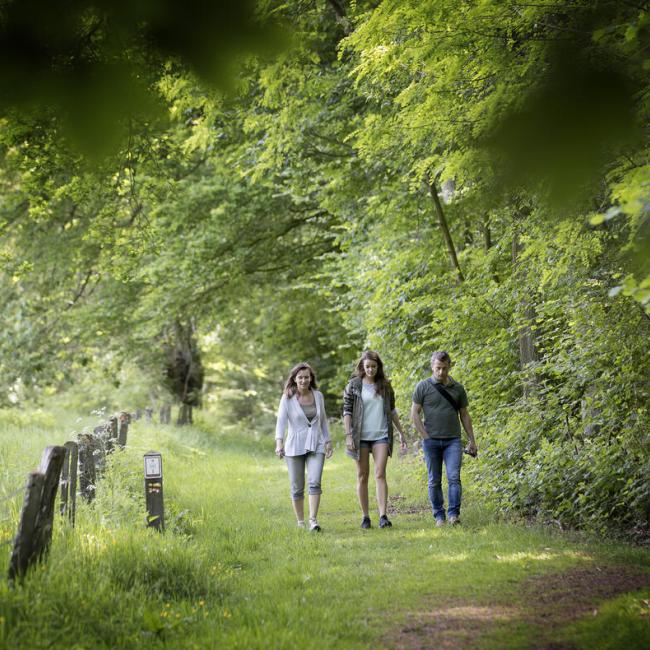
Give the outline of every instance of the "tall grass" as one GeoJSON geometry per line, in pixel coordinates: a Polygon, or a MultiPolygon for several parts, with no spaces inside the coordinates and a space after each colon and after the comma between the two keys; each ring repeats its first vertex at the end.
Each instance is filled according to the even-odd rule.
{"type": "MultiPolygon", "coordinates": [[[[50,557],[14,589],[0,581],[0,646],[10,648],[268,648],[363,648],[406,623],[410,614],[452,602],[469,602],[487,607],[514,604],[523,608],[520,583],[532,577],[598,563],[624,563],[645,572],[650,563],[647,551],[581,540],[546,529],[499,522],[477,499],[475,485],[466,485],[461,529],[434,529],[428,507],[423,465],[417,456],[390,459],[388,473],[392,504],[400,509],[392,515],[394,529],[362,531],[355,495],[355,464],[344,455],[340,429],[334,429],[338,447],[325,469],[320,520],[324,533],[316,536],[294,526],[285,465],[274,457],[271,437],[219,426],[205,418],[196,427],[183,429],[134,423],[126,451],[115,453],[97,488],[97,498],[91,506],[80,502],[75,530],[57,520],[50,557]],[[162,452],[167,531],[162,535],[145,528],[142,455],[152,449],[162,452]]],[[[18,420],[0,414],[0,473],[0,493],[8,494],[37,462],[44,445],[66,440],[75,420],[42,414],[18,420]]],[[[481,648],[530,647],[537,632],[516,617],[481,637],[481,648]]],[[[577,628],[564,627],[557,632],[577,641],[577,647],[592,647],[591,629],[607,636],[596,618],[577,628]]],[[[2,540],[14,533],[20,497],[1,503],[2,540]]],[[[613,611],[648,633],[648,622],[626,601],[613,611]]],[[[628,596],[637,604],[650,595],[644,592],[628,596]]],[[[4,552],[0,569],[6,576],[8,556],[4,552]]]]}

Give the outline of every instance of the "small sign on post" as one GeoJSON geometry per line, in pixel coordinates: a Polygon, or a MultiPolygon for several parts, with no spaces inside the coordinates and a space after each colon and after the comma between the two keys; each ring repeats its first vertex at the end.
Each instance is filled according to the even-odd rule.
{"type": "Polygon", "coordinates": [[[145,492],[147,515],[147,526],[155,528],[162,532],[164,529],[164,513],[163,490],[162,467],[162,457],[160,453],[155,451],[149,451],[144,456],[145,492]]]}

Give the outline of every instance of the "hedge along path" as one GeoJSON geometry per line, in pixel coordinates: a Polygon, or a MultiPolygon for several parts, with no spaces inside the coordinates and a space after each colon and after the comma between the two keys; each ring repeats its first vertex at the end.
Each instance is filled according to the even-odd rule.
{"type": "MultiPolygon", "coordinates": [[[[169,497],[191,512],[202,512],[194,528],[196,542],[217,549],[221,565],[227,569],[223,610],[228,621],[218,635],[220,646],[238,646],[245,637],[250,647],[263,647],[261,640],[273,639],[278,647],[364,647],[378,641],[396,648],[587,647],[591,644],[559,646],[571,623],[585,618],[597,625],[602,604],[622,594],[631,594],[639,604],[650,598],[650,579],[650,557],[647,550],[585,540],[547,528],[501,523],[477,500],[477,486],[464,482],[463,526],[443,529],[434,528],[427,502],[423,463],[418,456],[393,457],[387,466],[393,529],[378,530],[376,513],[371,531],[362,531],[355,491],[356,473],[354,463],[344,456],[341,439],[332,460],[326,462],[319,520],[324,533],[315,535],[296,529],[290,503],[286,465],[274,457],[272,437],[222,436],[196,432],[194,441],[186,428],[168,441],[166,477],[169,497]]],[[[650,621],[633,613],[628,615],[642,625],[650,621]]],[[[371,472],[371,509],[375,490],[371,472]]]]}

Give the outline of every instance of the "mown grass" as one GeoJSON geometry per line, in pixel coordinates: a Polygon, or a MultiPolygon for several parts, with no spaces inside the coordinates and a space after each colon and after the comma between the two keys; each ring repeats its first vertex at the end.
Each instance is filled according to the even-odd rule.
{"type": "MultiPolygon", "coordinates": [[[[462,528],[433,529],[421,461],[414,456],[390,460],[388,477],[394,504],[399,506],[392,530],[360,531],[353,464],[339,446],[324,472],[324,492],[320,518],[324,534],[312,535],[295,527],[291,510],[285,465],[274,457],[272,438],[236,430],[226,431],[207,421],[194,428],[179,429],[135,423],[126,451],[118,453],[98,485],[96,502],[90,507],[80,503],[75,530],[58,521],[49,559],[13,590],[0,580],[0,645],[10,648],[268,648],[364,648],[381,638],[395,644],[394,633],[419,614],[465,602],[489,612],[508,607],[513,614],[473,635],[462,636],[462,625],[472,626],[472,620],[458,621],[459,647],[534,648],[541,630],[526,618],[526,585],[533,579],[579,567],[623,565],[643,573],[650,569],[650,557],[646,550],[580,538],[547,529],[498,521],[495,513],[477,501],[472,485],[466,485],[462,528]],[[151,448],[163,452],[167,531],[164,536],[145,529],[142,455],[151,448]]],[[[627,648],[644,648],[650,633],[646,590],[614,598],[594,614],[544,632],[547,638],[567,641],[580,648],[613,647],[623,639],[627,648]]],[[[44,414],[18,420],[0,412],[0,495],[8,494],[23,482],[26,472],[37,463],[44,445],[64,443],[77,421],[44,414]]],[[[21,496],[0,503],[0,542],[14,534],[21,496]]],[[[10,546],[5,545],[0,571],[6,574],[10,546]]]]}

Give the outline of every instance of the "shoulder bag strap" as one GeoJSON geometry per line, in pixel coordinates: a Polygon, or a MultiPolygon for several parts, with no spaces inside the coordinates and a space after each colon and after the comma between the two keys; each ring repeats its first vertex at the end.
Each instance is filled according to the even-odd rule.
{"type": "Polygon", "coordinates": [[[431,380],[431,383],[436,390],[450,403],[456,412],[459,412],[459,406],[449,392],[439,384],[431,380]]]}

